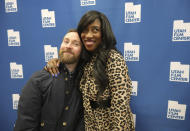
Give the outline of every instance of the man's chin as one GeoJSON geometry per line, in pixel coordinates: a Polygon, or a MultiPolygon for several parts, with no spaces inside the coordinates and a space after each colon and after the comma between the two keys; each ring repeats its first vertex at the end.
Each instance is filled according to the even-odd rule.
{"type": "Polygon", "coordinates": [[[78,62],[73,58],[72,58],[68,59],[70,58],[64,59],[65,58],[61,59],[61,62],[65,64],[74,64],[78,62]]]}
{"type": "Polygon", "coordinates": [[[64,64],[75,64],[77,62],[75,61],[63,61],[64,64]]]}

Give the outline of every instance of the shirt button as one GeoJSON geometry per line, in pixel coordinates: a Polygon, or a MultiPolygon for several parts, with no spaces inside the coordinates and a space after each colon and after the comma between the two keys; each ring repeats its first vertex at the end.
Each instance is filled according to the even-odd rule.
{"type": "Polygon", "coordinates": [[[66,93],[67,96],[69,93],[69,91],[64,92],[66,93]]]}
{"type": "Polygon", "coordinates": [[[44,125],[44,122],[41,122],[40,126],[41,124],[41,127],[44,127],[45,123],[44,125]]]}
{"type": "Polygon", "coordinates": [[[63,126],[66,126],[68,124],[65,122],[63,122],[63,126]]]}
{"type": "Polygon", "coordinates": [[[66,105],[65,110],[68,110],[69,108],[69,106],[67,106],[66,105]]]}

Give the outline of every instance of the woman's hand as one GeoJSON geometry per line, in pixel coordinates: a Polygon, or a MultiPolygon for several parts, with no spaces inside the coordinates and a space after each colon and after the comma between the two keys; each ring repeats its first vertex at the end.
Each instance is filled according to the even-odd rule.
{"type": "Polygon", "coordinates": [[[49,60],[47,64],[44,68],[44,69],[50,73],[51,73],[52,76],[56,76],[56,78],[59,73],[58,67],[59,67],[60,62],[58,58],[54,58],[50,60],[49,60]]]}

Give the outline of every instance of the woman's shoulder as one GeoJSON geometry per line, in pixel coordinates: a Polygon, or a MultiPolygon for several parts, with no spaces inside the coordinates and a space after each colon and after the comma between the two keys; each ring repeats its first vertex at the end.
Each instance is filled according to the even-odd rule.
{"type": "Polygon", "coordinates": [[[108,55],[108,59],[113,59],[120,60],[124,60],[123,56],[122,55],[120,51],[119,53],[119,51],[115,49],[111,49],[110,51],[109,49],[108,55]]]}

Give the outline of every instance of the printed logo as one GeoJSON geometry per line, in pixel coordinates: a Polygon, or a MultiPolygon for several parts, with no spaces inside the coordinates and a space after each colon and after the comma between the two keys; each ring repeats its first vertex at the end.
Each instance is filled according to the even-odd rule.
{"type": "Polygon", "coordinates": [[[53,11],[48,11],[48,9],[42,9],[41,12],[42,22],[42,26],[43,28],[50,27],[56,27],[55,18],[55,12],[53,11]]]}
{"type": "Polygon", "coordinates": [[[92,5],[96,5],[96,0],[80,0],[80,6],[87,6],[92,5]]]}
{"type": "Polygon", "coordinates": [[[137,96],[138,83],[138,81],[132,81],[132,90],[131,95],[136,96],[137,96]]]}
{"type": "Polygon", "coordinates": [[[168,106],[167,117],[169,119],[184,120],[185,120],[186,109],[186,105],[184,104],[178,104],[178,101],[173,101],[169,100],[168,102],[168,106]]]}
{"type": "Polygon", "coordinates": [[[190,23],[184,23],[184,21],[182,20],[174,20],[173,25],[173,36],[172,41],[190,41],[190,23]]]}
{"type": "Polygon", "coordinates": [[[141,22],[141,4],[135,5],[131,2],[127,2],[126,4],[125,2],[125,23],[136,23],[141,22]]]}
{"type": "Polygon", "coordinates": [[[8,31],[7,29],[8,41],[8,46],[20,46],[21,45],[20,42],[20,32],[18,31],[14,31],[13,29],[9,29],[8,31]]]}
{"type": "Polygon", "coordinates": [[[5,11],[6,13],[13,12],[17,12],[18,11],[17,8],[17,0],[5,0],[5,11]]]}
{"type": "Polygon", "coordinates": [[[127,61],[139,61],[139,50],[140,46],[138,45],[134,45],[131,43],[124,43],[124,59],[127,61]]]}
{"type": "Polygon", "coordinates": [[[19,94],[12,94],[13,108],[15,110],[19,109],[18,108],[18,104],[20,96],[19,94]]]}
{"type": "Polygon", "coordinates": [[[135,128],[136,126],[136,114],[133,114],[134,126],[135,128]]]}
{"type": "Polygon", "coordinates": [[[170,62],[170,75],[169,79],[170,81],[183,82],[189,82],[189,65],[184,65],[179,62],[170,62]]]}
{"type": "Polygon", "coordinates": [[[11,62],[10,65],[11,78],[14,79],[19,78],[23,78],[23,68],[21,64],[20,65],[15,63],[16,62],[11,62]]]}
{"type": "Polygon", "coordinates": [[[58,54],[57,47],[51,47],[51,45],[44,45],[45,58],[45,62],[47,62],[51,59],[54,58],[58,58],[58,54]]]}

